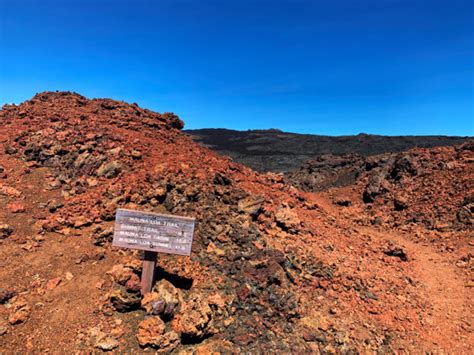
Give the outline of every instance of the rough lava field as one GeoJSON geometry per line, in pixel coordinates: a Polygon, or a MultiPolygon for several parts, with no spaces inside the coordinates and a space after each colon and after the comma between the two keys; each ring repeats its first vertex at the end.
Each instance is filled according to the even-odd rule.
{"type": "MultiPolygon", "coordinates": [[[[387,153],[402,152],[416,147],[425,148],[460,145],[473,138],[472,137],[450,136],[383,136],[360,133],[356,135],[342,136],[328,136],[309,134],[299,134],[286,132],[276,129],[239,131],[226,129],[199,129],[195,130],[183,130],[197,142],[223,155],[229,156],[235,161],[243,164],[259,172],[289,172],[297,169],[307,161],[323,155],[344,155],[357,154],[365,157],[387,153]]],[[[297,116],[294,121],[298,121],[297,116]]]]}
{"type": "Polygon", "coordinates": [[[71,92],[43,92],[18,106],[5,104],[0,113],[0,346],[0,353],[66,353],[99,351],[197,354],[220,353],[388,353],[399,352],[470,353],[473,347],[474,245],[474,144],[413,150],[367,158],[348,158],[349,178],[334,177],[345,170],[326,171],[323,180],[311,161],[294,174],[258,173],[193,142],[189,136],[181,132],[184,123],[173,113],[159,114],[134,105],[108,99],[89,99],[71,92]],[[191,258],[160,254],[154,292],[140,296],[141,252],[111,247],[115,212],[118,207],[195,217],[197,221],[191,258]]]}

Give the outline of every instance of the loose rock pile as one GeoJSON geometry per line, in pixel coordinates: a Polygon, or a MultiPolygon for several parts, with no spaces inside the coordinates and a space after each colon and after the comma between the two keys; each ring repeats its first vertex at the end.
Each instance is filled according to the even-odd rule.
{"type": "MultiPolygon", "coordinates": [[[[232,163],[198,147],[179,132],[182,122],[173,114],[156,114],[138,107],[110,100],[88,100],[74,93],[42,93],[18,107],[5,106],[1,115],[4,126],[19,125],[25,128],[11,137],[5,153],[27,163],[30,168],[49,168],[51,173],[47,189],[60,190],[64,201],[49,201],[45,207],[51,214],[36,223],[39,233],[56,232],[67,235],[73,230],[92,227],[92,243],[109,249],[112,235],[111,224],[119,207],[196,216],[198,223],[192,259],[172,264],[170,256],[161,259],[162,274],[189,281],[191,289],[180,289],[165,278],[157,283],[152,293],[144,298],[139,293],[140,265],[135,258],[128,264],[116,265],[110,272],[116,286],[108,295],[103,311],[129,312],[143,310],[148,316],[140,323],[137,338],[139,345],[169,351],[181,344],[194,344],[220,333],[242,345],[250,345],[249,340],[243,340],[242,329],[265,342],[279,343],[273,330],[265,339],[266,327],[252,328],[249,324],[259,324],[265,319],[269,326],[282,329],[298,315],[298,303],[287,277],[292,273],[283,253],[267,245],[264,234],[298,234],[303,227],[294,208],[297,203],[286,191],[287,187],[273,188],[269,184],[267,197],[257,197],[243,187],[241,180],[265,181],[248,169],[232,163]],[[274,199],[283,194],[286,201],[274,208],[274,199]],[[196,280],[216,280],[215,284],[194,285],[196,280]],[[136,139],[137,131],[143,139],[136,139]],[[194,164],[197,156],[201,164],[194,164]]],[[[2,236],[7,237],[13,230],[2,224],[2,236]]],[[[96,340],[99,348],[104,348],[103,342],[96,340]]]]}
{"type": "Polygon", "coordinates": [[[365,185],[362,193],[363,201],[369,205],[371,209],[383,216],[386,221],[392,225],[397,226],[404,224],[422,225],[429,229],[442,230],[462,230],[471,229],[473,225],[473,210],[472,198],[474,191],[474,169],[472,164],[474,153],[471,142],[458,147],[444,147],[429,149],[416,149],[402,154],[386,156],[380,159],[373,168],[366,172],[360,181],[359,186],[365,185]]]}

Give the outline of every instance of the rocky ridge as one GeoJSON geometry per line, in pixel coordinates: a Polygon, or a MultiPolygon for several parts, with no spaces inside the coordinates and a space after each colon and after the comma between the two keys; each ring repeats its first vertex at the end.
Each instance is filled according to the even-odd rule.
{"type": "MultiPolygon", "coordinates": [[[[290,185],[278,173],[259,174],[196,144],[180,131],[184,124],[176,115],[155,113],[127,103],[106,99],[90,100],[71,92],[44,92],[18,106],[6,104],[0,114],[0,239],[2,288],[0,292],[0,339],[5,349],[31,351],[104,350],[132,351],[142,349],[187,353],[261,351],[295,352],[408,351],[421,348],[431,350],[469,347],[467,318],[458,314],[453,329],[440,339],[432,334],[439,325],[430,289],[425,288],[417,260],[398,237],[372,229],[372,217],[363,204],[346,207],[331,202],[334,196],[301,191],[290,185]],[[192,256],[188,258],[160,254],[157,281],[152,293],[142,298],[138,287],[141,270],[140,252],[111,248],[114,215],[117,207],[197,217],[197,225],[192,256]],[[364,212],[356,218],[352,215],[359,209],[364,212]]],[[[469,305],[463,301],[456,304],[461,310],[469,310],[469,305]]],[[[466,278],[461,272],[456,278],[466,278]]]]}

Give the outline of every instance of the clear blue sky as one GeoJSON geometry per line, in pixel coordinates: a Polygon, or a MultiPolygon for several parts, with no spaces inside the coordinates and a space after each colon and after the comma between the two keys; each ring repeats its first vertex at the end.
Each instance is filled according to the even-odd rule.
{"type": "Polygon", "coordinates": [[[474,77],[473,0],[289,0],[285,1],[209,0],[137,0],[55,0],[0,0],[0,103],[22,102],[42,90],[72,90],[89,97],[107,97],[133,102],[160,112],[173,111],[186,121],[186,128],[221,127],[238,129],[261,128],[279,128],[287,131],[333,135],[365,133],[386,134],[425,134],[474,135],[474,77]]]}

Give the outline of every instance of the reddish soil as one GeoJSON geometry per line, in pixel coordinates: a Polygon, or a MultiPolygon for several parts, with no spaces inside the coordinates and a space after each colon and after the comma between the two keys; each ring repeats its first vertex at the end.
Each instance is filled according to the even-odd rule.
{"type": "Polygon", "coordinates": [[[440,352],[469,353],[473,346],[473,252],[471,204],[474,154],[470,147],[422,149],[409,153],[416,158],[408,163],[397,158],[361,175],[354,185],[314,193],[297,190],[275,173],[260,174],[195,144],[181,131],[182,123],[174,114],[158,114],[133,105],[106,99],[89,100],[77,94],[46,92],[18,106],[3,106],[0,116],[0,352],[149,351],[194,353],[223,352],[440,352]],[[191,258],[160,255],[157,285],[152,296],[166,304],[165,312],[142,298],[134,285],[140,274],[140,252],[111,248],[111,229],[117,207],[197,217],[197,225],[191,258]],[[367,202],[367,190],[373,195],[367,202]]]}

